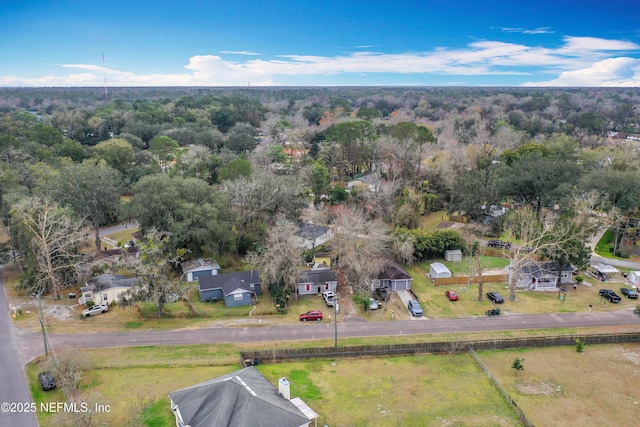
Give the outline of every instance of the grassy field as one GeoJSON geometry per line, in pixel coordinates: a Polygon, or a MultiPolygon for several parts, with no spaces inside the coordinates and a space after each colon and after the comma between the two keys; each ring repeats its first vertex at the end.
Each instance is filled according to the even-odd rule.
{"type": "MultiPolygon", "coordinates": [[[[276,385],[279,378],[286,377],[291,383],[291,394],[302,398],[319,416],[318,425],[389,426],[405,425],[418,426],[442,425],[507,426],[521,425],[511,409],[468,355],[402,357],[367,359],[324,360],[257,366],[272,384],[276,385]]],[[[97,422],[106,425],[124,425],[128,418],[142,418],[140,425],[169,426],[175,423],[169,407],[167,393],[239,369],[239,365],[223,364],[215,357],[210,358],[212,366],[136,366],[117,369],[102,369],[100,363],[113,354],[110,350],[85,354],[93,362],[97,357],[97,364],[83,371],[80,384],[81,400],[110,405],[111,413],[98,415],[97,422]],[[131,396],[145,396],[145,399],[132,399],[131,396]]],[[[41,367],[34,363],[27,368],[27,374],[32,384],[36,403],[65,400],[60,391],[48,393],[39,392],[36,376],[41,367]]],[[[39,423],[44,427],[64,424],[59,415],[39,413],[39,423]]],[[[181,347],[163,354],[178,362],[186,354],[193,356],[193,352],[181,347]]],[[[152,352],[143,352],[147,362],[154,359],[152,352]]],[[[114,349],[113,357],[124,357],[122,350],[114,349]]],[[[136,355],[141,356],[138,350],[133,350],[136,355]]]]}
{"type": "Polygon", "coordinates": [[[532,349],[504,352],[481,352],[480,356],[500,382],[533,423],[540,426],[627,426],[638,425],[640,399],[638,398],[637,387],[640,380],[640,344],[628,344],[626,345],[610,345],[586,346],[584,353],[577,353],[575,347],[532,349]],[[523,359],[524,371],[517,371],[510,367],[516,357],[523,359]]]}
{"type": "MultiPolygon", "coordinates": [[[[434,425],[515,426],[521,425],[513,412],[468,354],[358,359],[316,360],[258,366],[259,371],[274,385],[284,376],[291,382],[291,396],[300,397],[319,415],[318,425],[361,426],[430,426],[434,425]]],[[[601,426],[636,425],[639,403],[636,390],[640,377],[640,344],[586,346],[584,353],[577,353],[575,347],[563,347],[479,352],[480,357],[505,389],[535,425],[571,426],[578,425],[601,426]],[[510,367],[516,357],[523,359],[524,370],[517,371],[510,367]]],[[[138,418],[141,425],[160,427],[174,425],[166,393],[239,369],[237,352],[242,345],[215,346],[134,347],[130,348],[81,350],[85,368],[80,383],[81,400],[111,405],[111,413],[100,415],[96,421],[102,425],[124,425],[127,419],[138,418]],[[117,361],[123,362],[118,368],[112,365],[117,361]]],[[[37,373],[47,364],[36,360],[26,366],[35,403],[65,401],[61,391],[41,392],[37,383],[37,373]]],[[[39,413],[41,427],[66,425],[59,415],[39,413]]],[[[254,343],[255,349],[271,344],[254,343]]]]}

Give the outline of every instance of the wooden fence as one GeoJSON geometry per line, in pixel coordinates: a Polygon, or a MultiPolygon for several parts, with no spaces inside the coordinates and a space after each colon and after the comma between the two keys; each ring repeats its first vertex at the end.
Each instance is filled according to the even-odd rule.
{"type": "MultiPolygon", "coordinates": [[[[465,284],[469,283],[469,276],[454,276],[456,277],[444,278],[437,278],[433,280],[433,285],[437,286],[465,284]]],[[[508,274],[495,274],[493,275],[482,275],[483,283],[502,283],[508,281],[508,274]]],[[[479,277],[474,275],[471,279],[471,283],[478,283],[479,277]]]]}
{"type": "Polygon", "coordinates": [[[426,342],[420,343],[331,347],[283,349],[260,350],[240,352],[241,362],[245,367],[253,364],[276,363],[288,361],[326,358],[369,357],[429,354],[447,354],[465,352],[470,348],[477,350],[497,350],[523,348],[537,348],[559,346],[574,346],[577,338],[586,345],[601,344],[610,344],[634,342],[640,342],[640,331],[631,333],[607,334],[588,334],[530,337],[483,340],[466,340],[439,342],[426,342]]]}

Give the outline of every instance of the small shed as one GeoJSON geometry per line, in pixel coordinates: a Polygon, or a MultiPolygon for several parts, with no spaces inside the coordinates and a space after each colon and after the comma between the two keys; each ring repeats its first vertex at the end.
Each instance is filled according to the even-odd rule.
{"type": "Polygon", "coordinates": [[[449,278],[451,277],[451,273],[449,269],[443,264],[439,262],[435,262],[430,265],[430,275],[431,279],[442,278],[449,278]]]}
{"type": "Polygon", "coordinates": [[[462,251],[460,250],[446,250],[445,253],[445,260],[449,262],[457,262],[462,261],[462,251]]]}
{"type": "Polygon", "coordinates": [[[633,286],[637,287],[640,286],[640,271],[630,271],[629,276],[629,280],[633,286]]]}

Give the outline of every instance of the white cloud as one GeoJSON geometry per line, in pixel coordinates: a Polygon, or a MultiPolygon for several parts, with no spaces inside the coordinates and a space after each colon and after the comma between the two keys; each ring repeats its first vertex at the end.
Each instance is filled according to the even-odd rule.
{"type": "Polygon", "coordinates": [[[503,27],[499,29],[505,32],[516,33],[520,33],[532,35],[543,34],[553,33],[555,32],[550,29],[550,27],[539,27],[535,29],[517,28],[516,28],[503,27]]]}
{"type": "Polygon", "coordinates": [[[243,55],[254,56],[258,56],[262,54],[258,53],[249,51],[222,51],[219,53],[224,54],[243,55]]]}
{"type": "Polygon", "coordinates": [[[584,86],[613,87],[633,87],[640,86],[640,60],[635,58],[621,57],[616,58],[611,58],[598,62],[587,68],[583,69],[563,72],[557,79],[543,82],[530,82],[523,84],[526,86],[571,86],[575,87],[584,86]]]}
{"type": "MultiPolygon", "coordinates": [[[[439,47],[430,51],[405,53],[390,53],[367,51],[352,52],[337,56],[281,55],[274,58],[243,58],[234,61],[217,55],[201,55],[190,57],[183,73],[141,75],[90,64],[61,64],[61,68],[81,70],[82,73],[63,76],[49,75],[34,79],[15,76],[0,76],[0,86],[102,86],[105,74],[109,86],[243,86],[249,84],[253,86],[262,86],[288,83],[292,76],[314,78],[321,84],[321,76],[348,74],[360,76],[366,74],[370,76],[377,73],[411,75],[479,76],[500,75],[530,75],[534,74],[555,75],[560,77],[543,83],[528,82],[530,84],[568,86],[635,85],[637,81],[638,60],[622,55],[640,51],[640,46],[632,42],[588,37],[573,37],[567,36],[560,47],[552,48],[490,40],[476,41],[462,48],[439,47]]],[[[251,56],[258,55],[249,51],[223,51],[228,54],[251,56]]]]}

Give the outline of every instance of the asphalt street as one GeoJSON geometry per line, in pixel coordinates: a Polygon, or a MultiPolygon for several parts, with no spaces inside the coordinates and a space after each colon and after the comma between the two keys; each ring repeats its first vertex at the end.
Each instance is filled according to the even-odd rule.
{"type": "MultiPolygon", "coordinates": [[[[392,336],[431,334],[451,332],[479,332],[483,331],[600,326],[610,326],[640,323],[631,309],[612,312],[596,312],[545,314],[509,314],[491,317],[479,317],[448,319],[437,319],[419,318],[408,320],[383,322],[351,321],[338,322],[338,339],[351,337],[392,336]]],[[[215,343],[287,341],[335,338],[335,325],[329,322],[309,322],[285,326],[264,326],[258,325],[178,330],[122,332],[88,334],[48,334],[49,342],[53,349],[91,348],[183,344],[206,344],[215,343]]],[[[22,356],[26,361],[44,352],[40,333],[22,330],[18,334],[22,356]]]]}
{"type": "Polygon", "coordinates": [[[24,404],[30,405],[32,400],[25,374],[23,360],[20,354],[16,333],[17,329],[12,322],[2,280],[0,275],[0,375],[0,426],[37,427],[35,413],[31,412],[29,407],[25,411],[24,404]]]}

